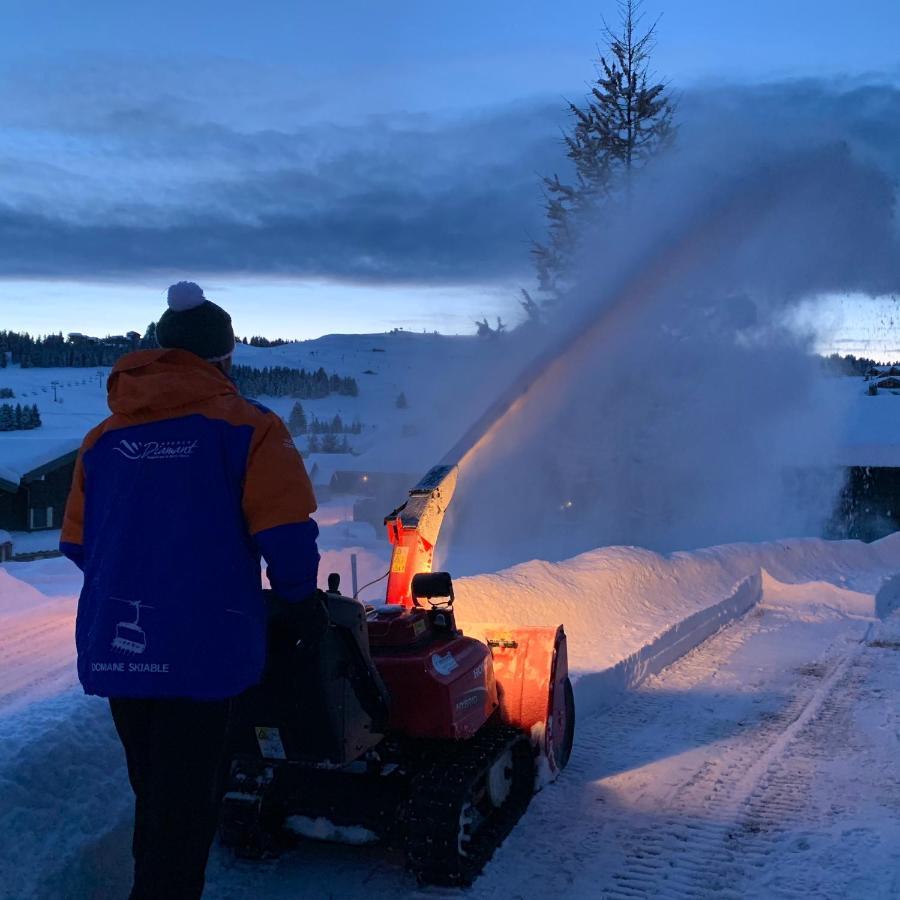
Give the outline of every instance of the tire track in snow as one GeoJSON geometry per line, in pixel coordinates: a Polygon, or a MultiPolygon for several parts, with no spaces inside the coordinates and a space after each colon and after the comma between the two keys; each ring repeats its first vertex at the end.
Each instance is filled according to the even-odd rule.
{"type": "Polygon", "coordinates": [[[781,782],[779,786],[789,788],[768,803],[759,803],[756,818],[751,807],[760,782],[776,764],[802,729],[818,712],[850,662],[849,655],[832,662],[820,685],[795,697],[783,710],[765,719],[748,740],[739,740],[724,758],[707,762],[672,798],[663,827],[644,836],[650,847],[637,850],[613,876],[613,883],[603,894],[611,898],[643,896],[740,898],[742,894],[735,886],[748,866],[764,865],[767,850],[761,842],[745,839],[756,834],[763,810],[795,813],[804,807],[805,795],[802,784],[781,782]],[[703,809],[703,819],[691,818],[703,809]]]}
{"type": "Polygon", "coordinates": [[[76,676],[74,641],[74,605],[67,600],[60,603],[37,609],[26,616],[11,616],[0,620],[0,625],[3,629],[3,639],[0,651],[0,670],[4,674],[0,686],[0,715],[6,714],[25,703],[55,694],[75,684],[76,676]]]}
{"type": "MultiPolygon", "coordinates": [[[[843,839],[828,832],[827,805],[812,802],[822,778],[818,765],[838,754],[857,754],[860,741],[848,736],[847,714],[854,710],[862,656],[868,661],[870,651],[860,642],[866,623],[828,616],[807,622],[773,609],[760,609],[722,631],[629,696],[618,707],[580,723],[572,763],[559,781],[536,797],[526,817],[473,888],[473,896],[508,900],[538,896],[640,898],[794,896],[789,877],[768,878],[776,860],[790,873],[797,867],[807,873],[797,883],[809,882],[808,860],[791,845],[801,832],[813,835],[823,850],[814,865],[822,871],[823,891],[802,896],[887,898],[891,893],[828,892],[829,881],[846,882],[838,856],[843,839]]],[[[892,819],[900,831],[900,787],[892,819]]],[[[893,722],[897,736],[890,748],[894,759],[900,738],[900,722],[893,722]]],[[[846,828],[847,816],[834,827],[846,828]]],[[[827,784],[824,797],[833,800],[827,784]]]]}
{"type": "MultiPolygon", "coordinates": [[[[847,645],[846,635],[860,624],[841,622],[830,629],[806,623],[782,623],[760,610],[726,628],[609,710],[580,722],[572,762],[559,781],[536,796],[527,814],[467,896],[497,900],[540,897],[695,897],[892,896],[870,891],[865,894],[797,890],[811,878],[808,865],[791,871],[799,853],[784,845],[796,839],[795,824],[829,818],[828,801],[815,797],[822,770],[834,757],[828,737],[841,753],[859,753],[866,741],[853,735],[852,716],[880,652],[900,662],[900,652],[847,645]],[[787,663],[780,628],[802,645],[787,663]]],[[[105,710],[72,692],[64,715],[62,699],[34,704],[22,718],[23,733],[11,728],[18,715],[0,716],[0,787],[16,808],[41,807],[28,815],[28,834],[0,810],[1,833],[11,836],[1,884],[19,884],[22,898],[69,896],[75,885],[93,887],[93,898],[121,896],[102,887],[127,880],[128,797],[120,753],[105,710]],[[30,858],[29,869],[14,861],[30,858]]],[[[447,892],[417,889],[413,879],[378,849],[370,851],[312,844],[263,867],[239,862],[214,849],[208,896],[232,900],[249,896],[326,898],[444,897],[447,892]]],[[[900,821],[900,787],[893,785],[886,798],[900,821]]],[[[848,846],[869,839],[867,832],[842,838],[848,846]]]]}
{"type": "MultiPolygon", "coordinates": [[[[672,851],[661,836],[660,808],[668,811],[677,792],[702,789],[718,770],[718,760],[696,761],[696,749],[737,735],[737,741],[746,740],[745,726],[738,720],[721,722],[694,713],[708,705],[721,705],[721,699],[704,691],[707,681],[762,630],[759,615],[752,614],[728,626],[623,699],[622,703],[579,723],[572,761],[560,779],[534,799],[528,813],[472,889],[475,896],[497,898],[531,898],[539,883],[541,896],[601,896],[652,897],[658,868],[666,866],[672,851]],[[687,759],[668,769],[661,784],[645,771],[653,762],[683,751],[687,759]],[[650,812],[641,811],[642,799],[650,812]],[[630,863],[622,872],[624,859],[630,863]]],[[[756,697],[749,696],[737,718],[759,715],[769,732],[777,732],[777,721],[757,711],[756,697]]],[[[679,838],[704,839],[695,827],[689,827],[679,838]]]]}
{"type": "Polygon", "coordinates": [[[838,756],[859,759],[866,743],[852,726],[853,712],[877,661],[863,640],[827,663],[804,667],[798,673],[805,682],[819,680],[818,684],[801,691],[787,707],[764,723],[749,740],[731,749],[723,759],[707,762],[672,798],[663,827],[645,831],[641,845],[635,848],[601,894],[610,898],[658,897],[675,898],[768,896],[775,897],[889,897],[884,877],[871,877],[864,887],[866,874],[855,861],[827,851],[818,878],[795,854],[810,848],[810,840],[796,832],[820,830],[828,812],[817,807],[812,797],[815,786],[822,781],[824,765],[838,756]],[[778,874],[771,874],[772,862],[783,860],[786,854],[794,857],[793,865],[781,866],[778,874]],[[691,818],[702,808],[703,818],[691,818]]]}
{"type": "MultiPolygon", "coordinates": [[[[900,777],[895,763],[900,724],[895,692],[900,680],[900,653],[880,651],[869,644],[854,656],[815,717],[801,730],[787,755],[770,768],[751,799],[748,819],[754,836],[768,844],[772,865],[749,871],[743,887],[746,894],[792,897],[876,898],[900,896],[897,873],[900,856],[896,841],[884,827],[893,818],[895,832],[900,831],[900,777]],[[860,728],[858,720],[874,713],[880,721],[880,729],[860,728]],[[836,831],[838,838],[823,845],[817,832],[836,831]],[[895,735],[893,742],[876,739],[879,732],[895,735]],[[848,815],[855,817],[853,827],[846,827],[848,815]],[[881,866],[871,866],[872,858],[880,858],[881,866]],[[803,804],[797,803],[801,785],[803,804]]],[[[883,627],[881,633],[898,630],[898,621],[883,627]]]]}

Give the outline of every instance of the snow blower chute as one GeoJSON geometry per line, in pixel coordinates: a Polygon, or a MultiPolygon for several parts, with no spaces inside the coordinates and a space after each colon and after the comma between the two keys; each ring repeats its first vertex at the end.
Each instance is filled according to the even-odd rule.
{"type": "MultiPolygon", "coordinates": [[[[463,634],[455,623],[451,575],[431,572],[435,544],[458,477],[459,465],[445,459],[412,488],[408,501],[384,519],[393,548],[385,606],[369,608],[339,593],[339,578],[332,574],[324,601],[330,619],[323,638],[305,642],[301,627],[290,624],[290,610],[273,599],[268,667],[262,684],[244,696],[238,711],[235,750],[221,818],[221,840],[242,856],[257,857],[278,853],[295,835],[352,841],[381,840],[404,851],[407,863],[422,883],[469,885],[523,814],[537,786],[566,766],[574,737],[574,706],[563,627],[479,627],[479,638],[463,634]]],[[[463,441],[471,449],[476,429],[463,441]]]]}

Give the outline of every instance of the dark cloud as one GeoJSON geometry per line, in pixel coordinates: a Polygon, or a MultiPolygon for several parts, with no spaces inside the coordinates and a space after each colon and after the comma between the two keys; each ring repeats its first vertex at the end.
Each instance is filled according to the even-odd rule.
{"type": "Polygon", "coordinates": [[[208,214],[179,214],[168,226],[144,226],[131,222],[82,225],[18,211],[0,211],[0,272],[7,276],[54,276],[81,277],[116,276],[159,270],[214,272],[278,273],[375,282],[423,282],[448,283],[499,278],[522,270],[528,247],[522,222],[531,211],[515,205],[503,192],[486,189],[457,196],[452,192],[429,196],[400,190],[362,193],[340,199],[331,209],[263,214],[250,224],[208,214]]]}
{"type": "Polygon", "coordinates": [[[355,126],[319,125],[292,132],[269,129],[248,133],[217,123],[185,122],[160,110],[119,109],[77,136],[79,154],[67,160],[64,147],[37,166],[33,158],[0,157],[0,196],[20,198],[0,205],[0,276],[90,277],[169,270],[276,273],[370,281],[445,283],[501,278],[527,271],[529,240],[543,228],[538,176],[556,161],[556,139],[547,133],[548,106],[528,105],[477,116],[438,120],[420,116],[385,120],[374,117],[355,126]],[[48,182],[45,169],[52,164],[55,178],[48,182]]]}
{"type": "MultiPolygon", "coordinates": [[[[372,116],[336,126],[341,110],[337,101],[331,119],[299,127],[304,114],[298,98],[280,97],[283,127],[275,127],[277,103],[267,101],[266,116],[252,124],[221,99],[205,113],[202,95],[180,96],[171,78],[154,91],[149,81],[136,88],[70,89],[61,103],[58,82],[25,84],[29,109],[12,102],[9,85],[0,92],[0,277],[124,277],[162,271],[273,273],[371,282],[448,283],[527,277],[530,272],[529,241],[544,231],[539,174],[566,170],[558,126],[566,122],[563,100],[536,100],[466,115],[412,115],[372,116]]],[[[839,85],[809,81],[687,92],[679,103],[684,139],[717,141],[717,135],[745,134],[824,144],[840,140],[895,177],[900,171],[900,92],[886,85],[839,85]]],[[[237,91],[245,108],[253,87],[243,82],[237,91]]]]}

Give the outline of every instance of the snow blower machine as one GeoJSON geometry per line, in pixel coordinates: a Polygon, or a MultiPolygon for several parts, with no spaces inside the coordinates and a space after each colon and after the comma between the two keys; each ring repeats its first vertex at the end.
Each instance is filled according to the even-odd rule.
{"type": "Polygon", "coordinates": [[[435,542],[457,482],[457,464],[434,467],[411,492],[408,501],[384,520],[393,549],[385,605],[372,608],[340,593],[338,576],[332,575],[322,599],[329,623],[311,641],[290,622],[290,608],[273,598],[267,669],[262,684],[244,696],[238,706],[233,755],[220,824],[221,841],[241,856],[257,858],[278,854],[300,836],[358,842],[379,840],[405,854],[406,863],[423,884],[470,885],[527,808],[534,790],[566,766],[574,738],[574,700],[569,675],[564,627],[479,627],[479,639],[462,633],[454,620],[454,591],[450,574],[431,571],[435,542]]]}

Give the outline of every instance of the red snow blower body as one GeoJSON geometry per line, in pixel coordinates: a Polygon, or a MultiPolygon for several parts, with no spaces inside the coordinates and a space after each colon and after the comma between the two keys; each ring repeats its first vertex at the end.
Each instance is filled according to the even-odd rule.
{"type": "Polygon", "coordinates": [[[522,814],[541,781],[554,777],[567,763],[574,735],[574,701],[569,677],[564,628],[475,626],[471,636],[456,627],[453,583],[448,573],[431,573],[434,545],[457,481],[457,465],[435,466],[410,493],[408,501],[385,519],[393,550],[385,605],[373,609],[340,594],[338,576],[331,576],[323,599],[330,623],[312,643],[290,624],[290,609],[273,598],[268,667],[262,684],[247,694],[239,705],[230,779],[224,801],[220,832],[223,842],[242,856],[260,857],[281,851],[295,835],[328,839],[380,840],[404,852],[407,864],[422,882],[456,885],[470,884],[522,814]]]}

